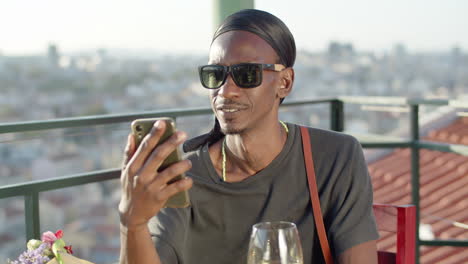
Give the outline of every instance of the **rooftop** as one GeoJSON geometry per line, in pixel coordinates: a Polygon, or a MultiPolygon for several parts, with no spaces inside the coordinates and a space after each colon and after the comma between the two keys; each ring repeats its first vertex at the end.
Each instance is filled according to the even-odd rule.
{"type": "MultiPolygon", "coordinates": [[[[422,240],[423,233],[430,236],[426,239],[457,239],[464,240],[468,239],[468,210],[468,156],[431,150],[421,149],[420,154],[420,217],[421,223],[427,231],[420,234],[422,240]],[[430,237],[432,232],[434,238],[430,237]]],[[[369,170],[373,182],[374,192],[374,202],[402,205],[411,203],[411,176],[410,149],[396,149],[395,151],[379,160],[369,164],[369,170]]],[[[468,263],[468,249],[460,247],[432,247],[422,246],[420,259],[421,263],[449,263],[468,263]]],[[[458,119],[450,125],[440,129],[430,131],[424,140],[454,144],[468,145],[468,117],[463,117],[458,119]]],[[[388,234],[382,234],[379,244],[380,249],[395,251],[395,238],[388,234]]]]}

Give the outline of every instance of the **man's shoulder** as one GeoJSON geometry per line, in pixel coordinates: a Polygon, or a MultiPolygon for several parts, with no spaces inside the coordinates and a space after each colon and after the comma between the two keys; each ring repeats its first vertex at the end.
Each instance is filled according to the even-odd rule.
{"type": "MultiPolygon", "coordinates": [[[[360,148],[360,144],[358,140],[354,136],[341,132],[311,127],[307,127],[310,135],[311,144],[314,152],[328,153],[353,152],[358,148],[360,148]]],[[[298,126],[299,130],[299,124],[298,126]]]]}
{"type": "Polygon", "coordinates": [[[352,135],[341,132],[336,131],[317,128],[311,127],[307,127],[309,131],[310,135],[312,141],[321,142],[342,144],[351,145],[358,145],[359,143],[357,139],[353,136],[352,135]]]}

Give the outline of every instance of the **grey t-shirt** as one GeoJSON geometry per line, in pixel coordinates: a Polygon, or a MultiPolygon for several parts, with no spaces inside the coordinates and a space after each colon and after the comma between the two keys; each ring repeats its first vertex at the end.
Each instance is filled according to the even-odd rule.
{"type": "MultiPolygon", "coordinates": [[[[216,172],[210,158],[207,145],[187,156],[192,162],[192,169],[186,174],[194,180],[194,185],[190,191],[191,206],[183,209],[165,208],[149,222],[151,234],[163,264],[238,263],[245,263],[252,224],[264,221],[288,221],[297,224],[303,249],[304,263],[322,263],[323,259],[314,223],[306,174],[299,125],[288,124],[289,131],[287,140],[283,149],[279,154],[266,168],[254,175],[240,182],[231,183],[223,181],[216,172]]],[[[372,207],[372,188],[362,150],[358,141],[349,135],[313,128],[309,128],[321,207],[332,253],[336,256],[355,245],[378,238],[372,207]]]]}

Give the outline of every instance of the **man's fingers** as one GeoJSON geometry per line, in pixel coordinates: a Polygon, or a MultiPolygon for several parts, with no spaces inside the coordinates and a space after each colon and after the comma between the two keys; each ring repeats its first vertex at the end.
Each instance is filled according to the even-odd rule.
{"type": "MultiPolygon", "coordinates": [[[[170,197],[181,191],[185,191],[191,188],[193,184],[193,180],[188,177],[184,178],[168,185],[162,189],[156,190],[157,191],[150,190],[148,191],[152,192],[153,199],[159,202],[163,202],[167,201],[170,197]]],[[[151,188],[153,187],[152,185],[151,188]]]]}
{"type": "Polygon", "coordinates": [[[124,155],[121,168],[121,179],[120,177],[121,185],[125,190],[128,185],[128,181],[127,176],[128,178],[128,173],[126,172],[126,168],[130,159],[131,159],[135,151],[135,143],[132,134],[129,134],[127,138],[127,143],[125,148],[124,155]]]}
{"type": "Polygon", "coordinates": [[[137,173],[144,163],[159,141],[165,130],[165,122],[161,121],[157,121],[154,125],[149,134],[145,136],[140,145],[137,149],[135,154],[130,161],[130,174],[133,175],[137,173]]]}
{"type": "Polygon", "coordinates": [[[173,164],[158,174],[156,178],[150,184],[151,191],[157,191],[161,189],[161,187],[163,187],[167,185],[167,183],[175,177],[184,173],[190,169],[192,165],[190,160],[184,160],[173,164]]]}
{"type": "Polygon", "coordinates": [[[125,168],[128,163],[132,157],[135,152],[135,142],[133,137],[132,134],[129,134],[127,138],[127,142],[124,153],[124,157],[123,161],[122,168],[125,168]]]}
{"type": "Polygon", "coordinates": [[[175,151],[179,144],[180,144],[185,140],[187,136],[185,132],[178,131],[173,135],[166,141],[153,150],[151,154],[145,163],[142,169],[139,173],[141,176],[143,182],[148,183],[152,181],[158,170],[166,158],[174,151],[175,151]]]}

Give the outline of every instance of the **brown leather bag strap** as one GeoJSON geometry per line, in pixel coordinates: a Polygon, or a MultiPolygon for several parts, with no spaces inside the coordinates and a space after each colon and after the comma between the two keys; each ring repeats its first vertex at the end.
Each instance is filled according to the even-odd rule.
{"type": "Polygon", "coordinates": [[[318,192],[314,167],[313,158],[308,128],[300,126],[303,146],[304,158],[308,180],[309,187],[313,213],[317,231],[322,251],[326,264],[333,264],[333,260],[326,233],[323,220],[318,192]]]}

